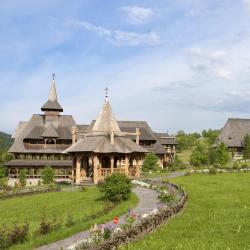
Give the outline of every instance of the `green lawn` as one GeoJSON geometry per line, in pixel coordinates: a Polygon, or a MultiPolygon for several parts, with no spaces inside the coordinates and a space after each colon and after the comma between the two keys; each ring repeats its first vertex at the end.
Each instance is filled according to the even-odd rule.
{"type": "Polygon", "coordinates": [[[189,195],[188,203],[183,213],[179,215],[170,222],[155,232],[148,236],[143,240],[122,248],[132,250],[147,250],[154,249],[159,250],[163,249],[208,250],[246,250],[250,249],[250,173],[236,173],[234,174],[200,175],[185,176],[177,178],[173,181],[181,185],[185,188],[189,195]]]}
{"type": "Polygon", "coordinates": [[[26,221],[30,222],[30,230],[32,234],[29,241],[22,245],[17,245],[11,248],[12,249],[24,250],[29,249],[64,238],[73,234],[89,228],[94,223],[102,223],[112,219],[115,215],[120,215],[128,211],[128,207],[134,207],[138,201],[137,197],[133,194],[129,200],[118,205],[113,210],[97,219],[86,221],[86,220],[90,215],[94,215],[103,210],[104,206],[104,202],[100,199],[101,195],[99,191],[96,187],[93,187],[84,192],[78,191],[68,191],[57,193],[49,193],[10,199],[0,201],[0,223],[9,225],[14,222],[18,222],[22,223],[26,221]],[[60,229],[45,236],[36,235],[36,232],[39,226],[41,219],[41,214],[44,207],[49,218],[54,214],[65,223],[68,214],[69,212],[77,223],[71,227],[66,227],[63,225],[60,229]]]}

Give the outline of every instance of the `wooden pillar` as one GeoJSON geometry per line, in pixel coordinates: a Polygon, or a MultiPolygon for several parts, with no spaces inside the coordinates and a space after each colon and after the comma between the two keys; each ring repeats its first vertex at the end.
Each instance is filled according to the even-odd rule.
{"type": "Polygon", "coordinates": [[[111,175],[113,173],[114,169],[114,156],[112,156],[110,157],[111,167],[110,165],[111,169],[111,175]]]}
{"type": "Polygon", "coordinates": [[[129,158],[127,154],[125,157],[125,167],[124,165],[125,169],[125,173],[128,177],[129,175],[129,158]]]}
{"type": "Polygon", "coordinates": [[[93,170],[94,184],[97,184],[99,181],[98,166],[98,162],[99,160],[97,155],[95,155],[93,159],[93,170]]]}
{"type": "Polygon", "coordinates": [[[76,184],[80,184],[81,181],[80,176],[80,171],[81,161],[81,157],[78,155],[76,158],[76,165],[75,178],[75,182],[76,184]]]}
{"type": "Polygon", "coordinates": [[[137,155],[136,160],[136,178],[139,178],[140,176],[140,159],[137,155]]]}

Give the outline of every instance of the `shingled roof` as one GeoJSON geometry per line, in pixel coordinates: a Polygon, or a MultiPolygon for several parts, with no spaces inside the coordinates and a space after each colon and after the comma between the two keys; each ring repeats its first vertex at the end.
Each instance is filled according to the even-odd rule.
{"type": "Polygon", "coordinates": [[[155,133],[155,134],[159,139],[162,145],[177,145],[178,143],[177,144],[176,140],[174,136],[171,136],[167,133],[155,133]]]}
{"type": "Polygon", "coordinates": [[[149,151],[140,146],[136,144],[133,140],[126,136],[121,134],[121,131],[113,113],[111,106],[108,100],[106,99],[100,112],[97,120],[92,124],[91,129],[87,135],[86,135],[75,144],[70,147],[63,152],[67,153],[82,152],[105,153],[131,153],[135,152],[140,153],[145,153],[149,151]],[[110,132],[114,132],[114,143],[111,143],[110,136],[110,132]]]}
{"type": "Polygon", "coordinates": [[[54,79],[52,82],[51,89],[50,89],[48,101],[41,107],[42,112],[43,111],[52,111],[63,112],[63,108],[62,107],[59,103],[58,101],[56,87],[54,79]]]}
{"type": "Polygon", "coordinates": [[[216,141],[216,145],[217,144],[221,142],[225,143],[228,147],[242,147],[243,145],[244,138],[248,133],[250,136],[250,119],[249,119],[229,118],[226,123],[224,127],[221,132],[216,141]]]}
{"type": "MultiPolygon", "coordinates": [[[[73,127],[77,125],[71,115],[59,115],[54,122],[54,127],[52,132],[51,127],[46,125],[46,118],[45,120],[46,115],[34,114],[29,121],[18,127],[14,134],[15,140],[12,146],[8,152],[15,153],[30,153],[35,151],[30,149],[25,148],[24,139],[41,139],[46,136],[51,137],[56,137],[57,139],[68,140],[72,139],[71,131],[73,127]]],[[[40,153],[59,153],[63,150],[52,149],[46,148],[48,149],[38,149],[34,152],[40,153]]]]}
{"type": "Polygon", "coordinates": [[[104,153],[130,153],[137,152],[144,153],[148,152],[147,150],[138,145],[129,138],[128,138],[124,136],[115,136],[114,139],[114,144],[112,145],[110,141],[110,135],[108,134],[92,135],[90,134],[80,140],[69,148],[65,150],[65,153],[82,152],[104,153]]]}

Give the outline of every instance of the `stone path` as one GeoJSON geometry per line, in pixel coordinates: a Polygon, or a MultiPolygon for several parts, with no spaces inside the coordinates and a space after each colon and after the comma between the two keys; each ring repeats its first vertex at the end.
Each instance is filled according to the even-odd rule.
{"type": "MultiPolygon", "coordinates": [[[[140,187],[136,187],[132,190],[137,196],[139,199],[138,205],[131,211],[134,213],[138,216],[143,214],[148,213],[154,209],[159,201],[157,192],[151,189],[144,188],[140,187]]],[[[61,240],[57,242],[37,248],[37,250],[57,250],[64,249],[64,250],[68,249],[75,243],[81,240],[88,238],[89,233],[89,229],[88,231],[81,232],[74,235],[63,240],[61,240]]],[[[124,222],[125,219],[125,215],[120,217],[120,223],[124,222]]],[[[110,222],[105,223],[105,225],[113,225],[113,221],[108,221],[110,222]]]]}

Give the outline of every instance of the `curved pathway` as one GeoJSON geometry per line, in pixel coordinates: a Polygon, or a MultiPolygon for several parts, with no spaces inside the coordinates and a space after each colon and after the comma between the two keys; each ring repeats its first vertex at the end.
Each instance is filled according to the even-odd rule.
{"type": "MultiPolygon", "coordinates": [[[[157,192],[151,189],[144,188],[140,187],[136,187],[132,190],[137,196],[139,199],[138,205],[131,211],[134,213],[138,216],[148,213],[154,209],[157,205],[159,201],[157,192]]],[[[69,249],[73,249],[74,244],[88,238],[89,233],[89,229],[85,231],[81,232],[74,235],[63,240],[58,241],[48,245],[43,246],[39,248],[36,249],[38,250],[58,250],[62,249],[66,250],[69,249]]],[[[122,215],[119,220],[121,224],[123,223],[125,219],[125,215],[122,215]]],[[[110,222],[105,223],[105,225],[113,225],[113,221],[108,221],[110,222]]]]}

